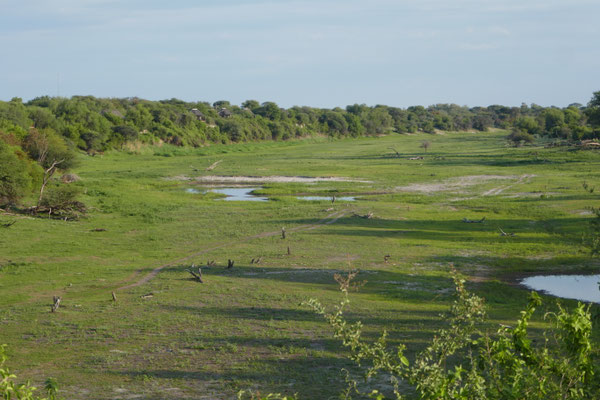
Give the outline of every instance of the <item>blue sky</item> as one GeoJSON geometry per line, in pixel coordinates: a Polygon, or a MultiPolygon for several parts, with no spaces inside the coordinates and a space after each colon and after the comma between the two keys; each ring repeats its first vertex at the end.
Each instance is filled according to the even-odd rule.
{"type": "Polygon", "coordinates": [[[420,104],[453,103],[470,106],[495,104],[518,105],[522,102],[562,106],[575,102],[586,103],[600,87],[600,1],[596,0],[376,0],[222,1],[90,0],[0,0],[0,100],[7,100],[16,96],[26,100],[43,95],[117,97],[136,96],[153,100],[171,98],[210,101],[225,99],[237,104],[249,99],[276,102],[282,106],[302,105],[333,107],[356,103],[383,104],[403,107],[420,104]]]}

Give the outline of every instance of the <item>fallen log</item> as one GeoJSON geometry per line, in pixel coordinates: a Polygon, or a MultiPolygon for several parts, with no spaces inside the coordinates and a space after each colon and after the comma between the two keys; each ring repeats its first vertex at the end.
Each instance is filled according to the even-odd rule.
{"type": "Polygon", "coordinates": [[[503,231],[502,228],[499,228],[500,232],[501,232],[501,236],[506,236],[513,237],[517,235],[514,233],[508,233],[503,231]]]}
{"type": "Polygon", "coordinates": [[[203,283],[202,276],[201,268],[199,267],[198,266],[198,271],[197,273],[192,270],[195,266],[193,263],[192,266],[187,270],[194,278],[194,279],[200,283],[203,283]]]}
{"type": "Polygon", "coordinates": [[[486,217],[484,216],[482,219],[478,220],[472,220],[467,218],[463,218],[462,221],[462,222],[467,223],[483,223],[485,221],[486,217]]]}
{"type": "Polygon", "coordinates": [[[372,219],[374,214],[372,213],[374,212],[370,212],[364,215],[362,215],[355,213],[353,215],[353,216],[368,219],[372,219]]]}

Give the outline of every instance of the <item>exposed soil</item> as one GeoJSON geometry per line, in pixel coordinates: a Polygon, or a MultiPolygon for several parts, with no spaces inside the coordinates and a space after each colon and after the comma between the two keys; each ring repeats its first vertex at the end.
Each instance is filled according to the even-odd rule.
{"type": "Polygon", "coordinates": [[[461,192],[461,190],[469,187],[486,183],[495,180],[516,180],[511,184],[494,188],[482,193],[482,196],[498,195],[515,184],[522,183],[526,180],[534,176],[534,175],[525,174],[520,176],[514,175],[474,175],[451,178],[440,182],[428,183],[416,183],[401,187],[395,189],[399,191],[409,192],[434,193],[444,191],[450,191],[461,192]]]}
{"type": "Polygon", "coordinates": [[[168,178],[169,180],[190,181],[201,183],[228,183],[226,184],[233,183],[257,184],[266,183],[306,183],[329,182],[356,182],[369,183],[370,181],[340,177],[318,177],[296,176],[223,176],[208,175],[204,176],[192,177],[183,176],[179,176],[168,178]]]}

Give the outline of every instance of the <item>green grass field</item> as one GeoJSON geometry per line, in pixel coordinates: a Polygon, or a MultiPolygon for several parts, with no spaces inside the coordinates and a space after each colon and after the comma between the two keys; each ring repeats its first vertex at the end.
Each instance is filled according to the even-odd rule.
{"type": "MultiPolygon", "coordinates": [[[[116,151],[95,157],[82,156],[77,172],[89,215],[77,222],[1,214],[0,223],[18,220],[13,226],[0,229],[0,343],[7,343],[11,370],[40,386],[46,377],[56,378],[66,399],[231,399],[241,389],[298,394],[303,400],[336,398],[344,383],[339,369],[353,367],[326,324],[301,303],[311,297],[332,305],[341,297],[332,274],[351,268],[360,268],[359,279],[368,281],[358,293],[353,292],[350,319],[363,321],[369,338],[387,328],[392,343],[406,343],[412,352],[418,351],[444,322],[439,316],[452,302],[451,264],[468,277],[470,289],[486,298],[490,311],[490,327],[513,322],[526,303],[529,292],[516,284],[521,277],[541,273],[598,273],[599,262],[591,258],[582,241],[590,218],[588,207],[600,205],[599,195],[584,191],[581,183],[600,184],[600,153],[539,146],[516,148],[507,146],[504,132],[403,135],[330,141],[325,139],[213,146],[200,149],[148,148],[135,155],[116,151]],[[206,175],[346,177],[362,182],[268,183],[258,192],[272,197],[269,202],[231,202],[215,200],[216,195],[186,193],[195,183],[173,177],[206,175]],[[357,195],[357,202],[297,200],[295,194],[357,195]],[[214,259],[218,265],[203,269],[204,284],[195,283],[186,269],[193,263],[203,265],[214,259]],[[53,295],[63,296],[57,313],[49,313],[53,295]],[[423,139],[432,142],[427,153],[419,147],[423,139]],[[483,219],[484,224],[463,223],[462,219],[483,219]],[[221,163],[210,173],[204,169],[220,159],[221,163]],[[228,258],[235,261],[234,269],[225,269],[228,258]],[[514,237],[501,237],[500,230],[515,233],[514,237]],[[147,276],[153,269],[163,266],[158,274],[147,276]],[[251,264],[252,258],[262,257],[260,264],[251,264]],[[286,227],[286,239],[281,239],[281,227],[286,227]]],[[[542,311],[532,326],[536,329],[546,327],[542,311]]],[[[545,310],[554,309],[554,298],[545,297],[545,310]]]]}

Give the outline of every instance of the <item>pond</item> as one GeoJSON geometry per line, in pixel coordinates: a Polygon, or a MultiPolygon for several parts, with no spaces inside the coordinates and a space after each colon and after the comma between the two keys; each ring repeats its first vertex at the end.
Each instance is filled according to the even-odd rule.
{"type": "MultiPolygon", "coordinates": [[[[332,196],[297,196],[296,198],[298,199],[312,201],[332,201],[332,196]]],[[[356,198],[354,197],[345,196],[339,197],[335,196],[335,201],[356,201],[356,198]]]]}
{"type": "Polygon", "coordinates": [[[600,290],[599,285],[600,279],[600,275],[549,275],[547,276],[535,276],[526,278],[521,281],[521,284],[531,289],[538,291],[542,291],[553,296],[590,302],[600,303],[600,290]]]}
{"type": "Polygon", "coordinates": [[[268,201],[268,198],[256,196],[251,194],[252,191],[260,189],[258,188],[216,188],[211,190],[212,192],[217,193],[223,194],[227,196],[222,200],[229,201],[268,201]]]}
{"type": "Polygon", "coordinates": [[[186,191],[187,193],[198,194],[205,194],[209,192],[224,194],[227,197],[218,199],[216,200],[235,201],[268,201],[268,198],[256,196],[251,194],[252,191],[259,189],[255,187],[250,188],[248,187],[225,187],[221,188],[206,188],[202,189],[192,188],[187,188],[186,191]]]}
{"type": "MultiPolygon", "coordinates": [[[[215,188],[205,187],[203,188],[186,188],[185,191],[192,194],[205,194],[209,192],[224,194],[226,197],[217,200],[234,201],[268,201],[269,197],[262,197],[251,194],[251,192],[261,188],[255,187],[225,187],[215,188]]],[[[332,196],[296,196],[297,199],[312,201],[332,201],[332,196]]],[[[342,196],[338,197],[336,196],[334,201],[356,201],[356,197],[346,196],[342,196]]]]}

